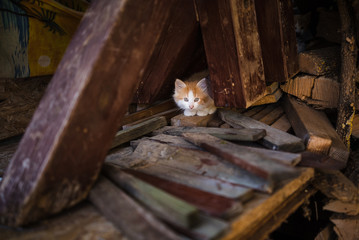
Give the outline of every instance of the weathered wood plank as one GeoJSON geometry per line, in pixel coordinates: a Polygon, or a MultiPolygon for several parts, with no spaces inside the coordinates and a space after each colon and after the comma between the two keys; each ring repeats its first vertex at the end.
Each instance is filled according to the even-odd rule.
{"type": "Polygon", "coordinates": [[[347,215],[352,215],[354,216],[359,214],[359,203],[357,202],[343,202],[339,200],[331,200],[322,208],[325,210],[334,212],[339,213],[343,213],[347,215]]]}
{"type": "Polygon", "coordinates": [[[271,125],[283,115],[284,111],[282,107],[281,106],[277,106],[275,109],[265,116],[258,120],[261,122],[268,125],[271,125]]]}
{"type": "Polygon", "coordinates": [[[134,200],[104,177],[100,177],[96,184],[92,189],[89,195],[89,199],[101,213],[117,227],[128,237],[131,239],[143,239],[143,236],[146,236],[146,239],[174,239],[179,240],[180,238],[163,223],[158,220],[153,214],[140,205],[134,200]],[[112,200],[116,199],[116,201],[112,200]]]}
{"type": "Polygon", "coordinates": [[[251,117],[261,111],[267,106],[263,105],[260,105],[262,106],[257,106],[249,108],[249,109],[242,112],[240,111],[238,111],[244,115],[244,116],[251,117]]]}
{"type": "Polygon", "coordinates": [[[254,0],[244,2],[237,0],[218,0],[214,1],[196,0],[197,7],[210,74],[215,104],[218,107],[230,107],[245,108],[249,106],[265,95],[265,91],[266,87],[264,73],[262,56],[255,10],[254,0]]]}
{"type": "Polygon", "coordinates": [[[290,1],[270,0],[255,0],[256,17],[258,22],[258,28],[263,58],[265,76],[266,82],[284,82],[298,71],[298,65],[293,15],[292,7],[290,1]],[[270,24],[270,29],[267,25],[270,24]]]}
{"type": "Polygon", "coordinates": [[[316,188],[318,189],[329,198],[337,199],[344,202],[357,202],[359,199],[359,188],[352,183],[344,174],[337,170],[322,170],[318,175],[313,183],[316,188]]]}
{"type": "Polygon", "coordinates": [[[200,148],[193,144],[187,141],[182,137],[178,136],[174,136],[165,134],[159,134],[152,137],[146,138],[142,138],[137,140],[131,141],[131,145],[135,150],[141,141],[148,140],[166,144],[177,147],[184,148],[199,150],[201,150],[200,148]]]}
{"type": "Polygon", "coordinates": [[[270,233],[278,227],[279,227],[282,222],[311,196],[313,192],[308,186],[310,182],[314,177],[314,170],[309,168],[303,170],[300,176],[287,182],[280,188],[270,196],[266,195],[258,194],[252,201],[248,201],[244,206],[244,210],[241,215],[240,215],[232,221],[230,229],[222,239],[223,240],[229,240],[244,239],[253,240],[266,239],[270,233]]]}
{"type": "Polygon", "coordinates": [[[257,113],[252,116],[251,117],[251,118],[259,121],[262,118],[270,113],[276,108],[276,104],[268,104],[270,105],[266,105],[264,109],[257,113]]]}
{"type": "Polygon", "coordinates": [[[210,114],[206,116],[185,116],[184,114],[180,114],[172,118],[171,119],[171,125],[180,127],[180,126],[199,127],[206,127],[209,122],[213,119],[214,115],[215,114],[210,114]]]}
{"type": "Polygon", "coordinates": [[[338,237],[338,240],[354,240],[359,239],[359,216],[353,216],[349,217],[337,214],[330,218],[331,222],[333,222],[335,225],[334,229],[338,237]]]}
{"type": "Polygon", "coordinates": [[[160,131],[164,134],[179,136],[184,133],[198,133],[209,134],[216,137],[227,140],[240,141],[257,141],[265,136],[265,130],[261,129],[229,129],[221,128],[199,127],[179,127],[168,126],[160,129],[160,131]]]}
{"type": "Polygon", "coordinates": [[[123,170],[159,188],[192,204],[204,212],[214,216],[225,218],[232,217],[239,214],[243,210],[241,202],[232,199],[217,195],[195,188],[190,187],[186,185],[164,179],[165,178],[158,177],[129,169],[123,170]]]}
{"type": "Polygon", "coordinates": [[[92,4],[85,14],[63,58],[24,135],[17,151],[11,161],[0,187],[0,212],[2,224],[22,225],[58,212],[77,203],[86,197],[99,172],[107,151],[115,134],[120,119],[125,113],[136,88],[138,80],[143,74],[142,69],[146,67],[152,54],[161,32],[166,30],[165,25],[173,9],[173,1],[157,2],[139,0],[135,1],[122,0],[124,1],[97,1],[92,4]]]}
{"type": "Polygon", "coordinates": [[[326,169],[331,170],[336,170],[341,169],[343,168],[343,164],[335,159],[332,158],[327,155],[320,154],[307,151],[305,151],[301,153],[302,157],[301,161],[299,162],[298,166],[309,167],[311,167],[326,170],[326,169]]]}
{"type": "Polygon", "coordinates": [[[184,133],[183,135],[186,139],[212,153],[256,175],[265,179],[276,180],[281,180],[292,177],[298,175],[298,172],[293,168],[272,161],[270,157],[266,157],[266,155],[256,152],[254,147],[250,152],[246,148],[220,139],[207,134],[189,133],[184,133]]]}
{"type": "Polygon", "coordinates": [[[174,10],[167,24],[166,30],[162,32],[162,34],[151,58],[150,63],[145,70],[136,92],[135,99],[136,103],[152,103],[157,100],[169,98],[172,95],[174,86],[174,80],[183,76],[191,67],[191,65],[197,64],[193,58],[196,51],[198,49],[203,45],[201,38],[199,22],[196,17],[193,0],[173,1],[173,6],[174,10]]]}
{"type": "Polygon", "coordinates": [[[353,121],[353,125],[352,136],[358,139],[359,139],[359,114],[356,114],[354,117],[353,121]]]}
{"type": "Polygon", "coordinates": [[[300,102],[289,96],[286,96],[283,101],[285,110],[289,120],[297,136],[301,138],[306,145],[306,149],[312,152],[324,154],[328,154],[330,149],[332,145],[332,139],[328,136],[327,132],[329,127],[331,127],[329,121],[324,113],[313,109],[305,104],[300,102]]]}
{"type": "Polygon", "coordinates": [[[157,129],[167,125],[167,122],[165,117],[156,117],[150,119],[146,121],[133,126],[129,129],[123,130],[117,132],[113,141],[111,148],[114,148],[124,143],[132,140],[147,134],[157,129]]]}
{"type": "Polygon", "coordinates": [[[282,131],[287,132],[291,129],[291,125],[286,115],[287,114],[285,114],[281,116],[278,120],[271,124],[271,127],[278,129],[282,131]]]}
{"type": "Polygon", "coordinates": [[[195,225],[199,212],[197,208],[172,195],[133,176],[122,171],[119,167],[107,165],[105,165],[103,169],[106,176],[123,189],[130,195],[146,207],[151,210],[153,214],[167,222],[178,225],[185,228],[189,228],[195,225]]]}
{"type": "Polygon", "coordinates": [[[121,126],[136,122],[140,120],[148,118],[159,113],[167,111],[172,109],[176,107],[176,105],[173,100],[174,99],[170,99],[165,101],[164,101],[154,105],[148,108],[131,114],[125,115],[121,121],[118,126],[121,126]]]}
{"type": "Polygon", "coordinates": [[[310,151],[325,154],[341,163],[343,169],[344,168],[349,157],[349,152],[332,125],[324,113],[315,110],[304,104],[302,104],[289,97],[284,102],[284,107],[290,122],[297,136],[301,137],[307,145],[307,150],[310,151]]]}
{"type": "Polygon", "coordinates": [[[219,114],[223,120],[235,128],[241,127],[250,128],[260,128],[266,130],[266,135],[263,139],[258,141],[266,147],[275,150],[279,150],[292,152],[296,152],[303,151],[305,148],[304,144],[301,139],[295,136],[289,134],[280,130],[269,126],[265,124],[250,118],[242,115],[233,111],[225,110],[220,110],[219,114]]]}

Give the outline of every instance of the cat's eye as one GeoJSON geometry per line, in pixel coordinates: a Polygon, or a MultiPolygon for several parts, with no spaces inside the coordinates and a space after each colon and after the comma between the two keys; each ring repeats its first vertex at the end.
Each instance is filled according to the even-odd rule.
{"type": "Polygon", "coordinates": [[[199,100],[199,98],[195,98],[194,101],[194,102],[198,102],[199,100]]]}
{"type": "Polygon", "coordinates": [[[187,102],[189,101],[188,98],[184,98],[184,101],[187,102]]]}

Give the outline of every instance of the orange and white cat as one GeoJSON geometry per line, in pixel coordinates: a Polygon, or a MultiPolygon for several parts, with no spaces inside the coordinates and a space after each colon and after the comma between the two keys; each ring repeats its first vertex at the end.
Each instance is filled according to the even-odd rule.
{"type": "Polygon", "coordinates": [[[175,84],[175,92],[173,96],[176,103],[180,108],[184,110],[184,116],[192,116],[196,115],[201,116],[205,116],[209,114],[213,114],[216,110],[213,99],[208,95],[208,91],[207,82],[206,76],[208,76],[208,71],[203,71],[195,74],[185,81],[179,80],[181,79],[176,79],[175,84]]]}

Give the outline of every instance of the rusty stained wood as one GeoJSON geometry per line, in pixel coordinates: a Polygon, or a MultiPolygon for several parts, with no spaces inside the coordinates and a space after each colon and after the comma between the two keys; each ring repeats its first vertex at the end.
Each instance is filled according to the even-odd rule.
{"type": "Polygon", "coordinates": [[[77,203],[85,198],[97,177],[106,154],[117,129],[117,124],[126,111],[138,83],[147,65],[160,36],[165,29],[165,24],[171,15],[174,1],[155,2],[138,0],[134,1],[97,1],[93,3],[84,16],[43,98],[38,107],[17,151],[11,161],[0,187],[0,223],[17,226],[32,222],[58,212],[77,203]]]}
{"type": "Polygon", "coordinates": [[[207,134],[189,133],[184,133],[183,135],[185,139],[218,156],[252,173],[257,176],[264,178],[276,183],[281,180],[297,176],[298,172],[295,168],[284,165],[281,164],[272,160],[270,155],[265,154],[259,151],[257,152],[255,148],[249,148],[245,147],[226,141],[220,139],[213,136],[207,134]]]}
{"type": "Polygon", "coordinates": [[[263,62],[254,3],[254,0],[245,1],[235,0],[218,0],[212,1],[196,0],[196,4],[208,63],[215,104],[218,107],[231,107],[244,108],[248,107],[265,95],[266,89],[263,62]]]}
{"type": "MultiPolygon", "coordinates": [[[[137,89],[135,97],[135,102],[140,103],[152,103],[157,100],[165,99],[171,96],[173,92],[175,79],[183,77],[184,73],[190,69],[192,65],[197,65],[199,64],[195,58],[196,50],[201,48],[202,42],[200,31],[200,27],[196,17],[193,0],[173,1],[173,8],[175,9],[172,13],[166,27],[160,36],[159,42],[156,46],[154,53],[151,57],[150,62],[146,69],[137,89]]],[[[203,58],[205,58],[204,54],[202,51],[203,58]]]]}
{"type": "Polygon", "coordinates": [[[298,66],[296,42],[293,13],[291,1],[285,0],[254,0],[255,4],[256,16],[258,24],[258,29],[263,59],[263,63],[266,82],[284,82],[298,72],[298,66]]]}

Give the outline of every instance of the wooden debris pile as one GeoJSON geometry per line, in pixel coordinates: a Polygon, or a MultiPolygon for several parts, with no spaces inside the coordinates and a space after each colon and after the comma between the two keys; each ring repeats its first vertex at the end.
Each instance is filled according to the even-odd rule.
{"type": "MultiPolygon", "coordinates": [[[[252,237],[265,236],[275,229],[295,208],[289,207],[283,215],[279,214],[277,220],[271,220],[265,232],[256,232],[273,212],[288,207],[284,202],[293,200],[291,196],[298,194],[306,187],[313,174],[313,169],[294,168],[302,159],[305,148],[303,140],[287,132],[290,126],[283,109],[279,103],[252,108],[241,112],[218,109],[218,114],[202,117],[185,117],[181,114],[173,117],[167,114],[171,108],[176,109],[166,101],[150,108],[125,116],[123,129],[117,133],[113,143],[111,153],[107,158],[100,178],[91,191],[89,199],[102,213],[128,236],[135,238],[138,234],[165,239],[177,239],[181,236],[186,236],[192,239],[215,239],[221,236],[233,234],[233,226],[241,225],[235,236],[252,237]],[[123,143],[130,142],[130,146],[125,147],[123,143]],[[128,119],[138,124],[129,124],[128,119]],[[155,110],[161,108],[162,115],[155,110]],[[254,226],[246,228],[251,222],[254,226]],[[259,216],[252,216],[255,211],[259,216]]],[[[308,191],[308,196],[295,201],[295,206],[300,205],[313,191],[308,191]]]]}

